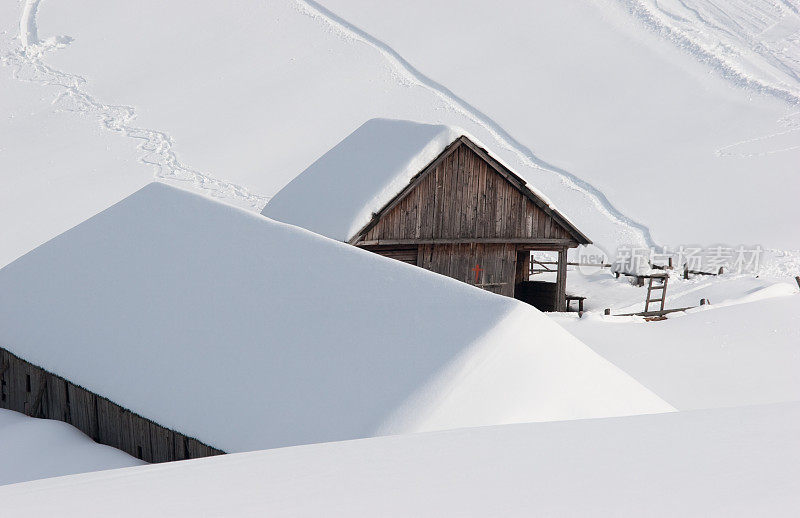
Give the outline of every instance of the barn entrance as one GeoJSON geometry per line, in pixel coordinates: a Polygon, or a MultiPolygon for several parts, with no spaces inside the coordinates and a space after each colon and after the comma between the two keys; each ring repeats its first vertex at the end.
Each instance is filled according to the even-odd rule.
{"type": "Polygon", "coordinates": [[[566,250],[560,251],[548,251],[552,257],[545,258],[539,257],[534,257],[530,249],[517,250],[514,298],[531,305],[542,311],[564,311],[565,307],[566,261],[566,250]]]}

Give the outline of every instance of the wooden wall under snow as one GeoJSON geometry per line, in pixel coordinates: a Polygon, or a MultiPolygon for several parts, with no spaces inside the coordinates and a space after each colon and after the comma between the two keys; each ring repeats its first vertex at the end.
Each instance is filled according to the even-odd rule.
{"type": "Polygon", "coordinates": [[[0,346],[0,408],[12,410],[34,417],[58,420],[71,424],[99,443],[114,447],[147,462],[156,463],[218,455],[224,452],[158,424],[126,409],[103,397],[30,363],[0,346]]]}

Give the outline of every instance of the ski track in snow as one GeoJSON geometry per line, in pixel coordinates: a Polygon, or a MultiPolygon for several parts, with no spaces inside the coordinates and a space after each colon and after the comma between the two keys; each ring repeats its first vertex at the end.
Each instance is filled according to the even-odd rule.
{"type": "Polygon", "coordinates": [[[60,92],[53,103],[63,110],[76,112],[99,119],[105,129],[142,141],[138,147],[144,154],[138,159],[143,163],[153,166],[155,179],[185,182],[216,197],[260,212],[269,198],[252,193],[244,187],[215,178],[209,174],[198,171],[181,162],[174,151],[172,138],[165,132],[133,126],[132,122],[136,115],[133,106],[104,104],[85,90],[86,80],[80,76],[57,70],[44,63],[43,57],[49,51],[66,46],[73,40],[67,36],[54,36],[43,41],[39,39],[36,17],[41,0],[25,0],[19,25],[19,45],[2,57],[3,64],[15,68],[14,77],[21,80],[59,88],[60,92]]]}
{"type": "MultiPolygon", "coordinates": [[[[800,10],[789,0],[621,0],[633,17],[739,86],[752,89],[773,96],[796,106],[800,101],[800,10]]],[[[785,130],[732,143],[715,151],[718,157],[753,158],[800,149],[797,133],[800,129],[800,112],[793,112],[777,121],[785,130]]]]}
{"type": "MultiPolygon", "coordinates": [[[[146,153],[139,160],[154,167],[156,179],[186,182],[213,195],[256,210],[262,209],[269,198],[252,193],[244,187],[220,180],[192,168],[181,162],[173,150],[173,139],[164,132],[134,126],[135,110],[132,106],[103,104],[84,89],[86,81],[80,76],[57,70],[44,63],[43,57],[49,51],[66,46],[73,40],[67,36],[54,36],[43,41],[39,39],[36,17],[41,0],[25,0],[20,21],[19,46],[1,58],[5,64],[15,68],[14,77],[21,79],[62,89],[54,103],[63,109],[97,117],[106,129],[143,141],[138,148],[146,153]]],[[[504,148],[511,152],[526,166],[557,174],[565,186],[581,193],[608,219],[629,231],[632,245],[656,247],[649,228],[621,213],[600,190],[566,170],[547,162],[535,155],[532,150],[515,139],[495,121],[444,86],[419,71],[390,46],[340,17],[313,0],[294,0],[299,12],[321,22],[340,37],[368,45],[381,54],[389,63],[400,83],[422,87],[435,94],[446,106],[484,129],[504,148]]],[[[800,95],[787,89],[744,74],[738,67],[694,41],[684,32],[666,23],[639,0],[621,0],[632,14],[647,26],[669,39],[741,86],[772,95],[794,104],[800,103],[800,95]]],[[[735,144],[719,151],[720,155],[731,156],[730,149],[750,141],[735,144]]],[[[787,133],[782,133],[752,140],[756,141],[787,133]]],[[[661,10],[661,14],[670,18],[668,10],[661,10]]],[[[675,22],[686,22],[682,17],[675,22]]],[[[789,132],[796,130],[791,124],[789,132]]]]}
{"type": "MultiPolygon", "coordinates": [[[[778,123],[787,128],[786,130],[763,136],[736,142],[717,150],[717,155],[721,157],[729,157],[750,158],[769,155],[782,152],[800,149],[800,143],[763,151],[746,151],[748,147],[753,147],[753,145],[767,144],[787,135],[800,132],[800,112],[794,112],[779,120],[778,123]]],[[[800,137],[796,140],[800,142],[800,137]]]]}
{"type": "MultiPolygon", "coordinates": [[[[780,41],[779,49],[762,38],[763,34],[778,24],[784,15],[799,17],[797,8],[787,0],[751,5],[751,11],[760,11],[760,17],[752,12],[742,13],[739,19],[721,9],[713,2],[679,0],[679,4],[686,11],[687,17],[671,11],[662,0],[619,0],[625,9],[636,19],[650,29],[712,68],[724,78],[741,87],[770,95],[793,105],[800,105],[800,63],[792,53],[800,54],[797,36],[790,36],[780,41]],[[728,26],[704,14],[703,9],[713,9],[727,21],[728,26]],[[762,67],[784,75],[783,81],[766,77],[762,67]],[[756,64],[763,75],[758,77],[747,71],[748,66],[756,64]],[[775,20],[770,24],[768,10],[775,20]],[[759,57],[753,61],[754,55],[759,57]]],[[[737,6],[731,4],[730,9],[734,10],[737,6]]]]}
{"type": "Polygon", "coordinates": [[[657,246],[648,227],[635,221],[618,210],[614,206],[602,191],[566,170],[537,157],[530,148],[519,142],[491,118],[444,86],[424,74],[407,61],[396,51],[387,44],[347,21],[313,0],[294,0],[300,12],[324,24],[345,39],[362,43],[374,48],[388,61],[401,83],[425,88],[436,95],[448,107],[486,130],[502,147],[511,152],[524,164],[530,167],[554,173],[558,175],[565,186],[581,193],[608,219],[629,231],[631,239],[627,244],[646,247],[657,246]]]}

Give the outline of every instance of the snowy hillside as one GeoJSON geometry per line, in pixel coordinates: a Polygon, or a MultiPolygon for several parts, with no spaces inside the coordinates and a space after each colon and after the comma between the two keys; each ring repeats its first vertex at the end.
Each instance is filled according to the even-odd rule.
{"type": "MultiPolygon", "coordinates": [[[[798,217],[789,185],[796,185],[796,107],[782,97],[734,82],[712,62],[699,60],[692,50],[654,31],[629,4],[597,1],[536,4],[510,2],[489,12],[477,5],[423,4],[332,0],[324,5],[287,1],[228,9],[221,4],[145,1],[103,10],[99,1],[71,5],[43,2],[31,22],[38,41],[62,35],[65,47],[45,52],[42,59],[56,70],[78,75],[80,96],[68,89],[57,105],[105,118],[109,107],[135,105],[135,129],[111,125],[132,137],[141,137],[141,128],[155,128],[159,135],[147,133],[148,161],[160,164],[157,175],[186,179],[249,205],[263,203],[245,191],[207,179],[222,178],[268,197],[365,120],[378,116],[443,123],[467,129],[542,192],[608,251],[619,243],[650,244],[648,229],[660,244],[758,243],[768,247],[798,248],[790,222],[798,217]],[[483,37],[475,38],[459,27],[480,27],[483,37]],[[745,202],[761,211],[740,211],[745,202]]],[[[776,15],[787,35],[781,41],[790,59],[797,43],[790,28],[797,13],[785,8],[776,15]]],[[[20,64],[23,77],[42,75],[37,52],[20,64]]]]}
{"type": "Polygon", "coordinates": [[[71,426],[57,421],[31,418],[16,412],[0,409],[0,485],[10,484],[46,478],[95,471],[142,465],[143,462],[114,448],[98,444],[71,426]]]}
{"type": "MultiPolygon", "coordinates": [[[[618,245],[746,243],[797,250],[796,164],[800,161],[795,104],[787,97],[730,76],[713,60],[699,58],[692,45],[680,45],[649,25],[633,2],[510,2],[491,10],[479,3],[363,2],[355,0],[330,0],[323,6],[304,1],[248,2],[233,10],[221,3],[142,1],[109,9],[99,0],[70,4],[46,1],[4,6],[5,49],[20,48],[13,36],[22,22],[24,50],[11,55],[4,71],[32,81],[23,85],[35,91],[41,81],[56,85],[41,93],[40,109],[53,110],[48,101],[57,97],[55,109],[82,112],[71,120],[132,138],[115,141],[129,150],[115,154],[119,161],[141,159],[155,176],[181,181],[258,210],[271,195],[366,120],[383,116],[463,127],[545,195],[610,254],[618,245]],[[480,39],[464,27],[480,28],[480,39]]],[[[773,20],[774,54],[784,56],[771,68],[784,70],[780,83],[787,92],[797,41],[793,30],[796,11],[765,1],[763,24],[773,20]]],[[[19,203],[26,207],[46,196],[48,204],[73,204],[25,184],[57,173],[19,174],[27,191],[19,203]]],[[[76,150],[59,174],[72,176],[87,153],[76,150]]],[[[743,33],[731,33],[718,54],[753,35],[758,23],[743,33]]],[[[123,198],[118,189],[98,196],[91,207],[123,198]]],[[[42,222],[43,234],[57,235],[64,224],[42,222]]],[[[686,16],[680,27],[700,27],[686,16]]],[[[760,65],[747,68],[748,75],[767,69],[760,65]]],[[[672,9],[673,3],[658,2],[659,8],[672,9]]],[[[3,207],[12,218],[20,211],[3,207]]]]}
{"type": "Polygon", "coordinates": [[[14,353],[150,419],[226,451],[243,451],[298,444],[469,426],[663,412],[673,408],[606,361],[531,306],[283,224],[162,184],[154,183],[0,270],[0,343],[14,353]]]}
{"type": "MultiPolygon", "coordinates": [[[[636,228],[635,222],[650,229],[653,239],[661,245],[742,243],[797,249],[797,166],[800,161],[800,32],[800,17],[796,0],[657,1],[612,0],[541,2],[510,1],[491,8],[479,1],[404,1],[326,0],[320,3],[310,2],[316,10],[370,36],[373,44],[393,50],[434,88],[451,94],[486,127],[494,128],[506,159],[516,168],[518,162],[536,164],[551,173],[523,167],[518,172],[542,190],[583,228],[592,223],[593,210],[580,207],[588,201],[575,191],[587,191],[614,217],[636,228]],[[661,23],[655,27],[649,12],[657,10],[661,23]],[[676,24],[667,33],[662,24],[676,24]]],[[[609,237],[600,232],[594,239],[610,247],[609,237]]]]}
{"type": "Polygon", "coordinates": [[[305,517],[398,516],[431,517],[628,516],[795,516],[800,504],[800,405],[796,404],[713,410],[622,418],[478,428],[279,449],[62,478],[0,488],[4,508],[13,513],[42,516],[85,517],[87,500],[96,515],[126,517],[165,515],[178,517],[279,516],[305,517]]]}

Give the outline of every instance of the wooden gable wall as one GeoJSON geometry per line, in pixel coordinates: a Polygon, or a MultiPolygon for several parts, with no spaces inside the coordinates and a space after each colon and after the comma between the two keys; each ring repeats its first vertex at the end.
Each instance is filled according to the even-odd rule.
{"type": "Polygon", "coordinates": [[[416,185],[392,208],[380,217],[376,224],[354,243],[388,240],[447,240],[476,238],[549,239],[571,239],[569,232],[541,209],[475,152],[463,143],[458,143],[446,157],[420,178],[416,185]]]}

